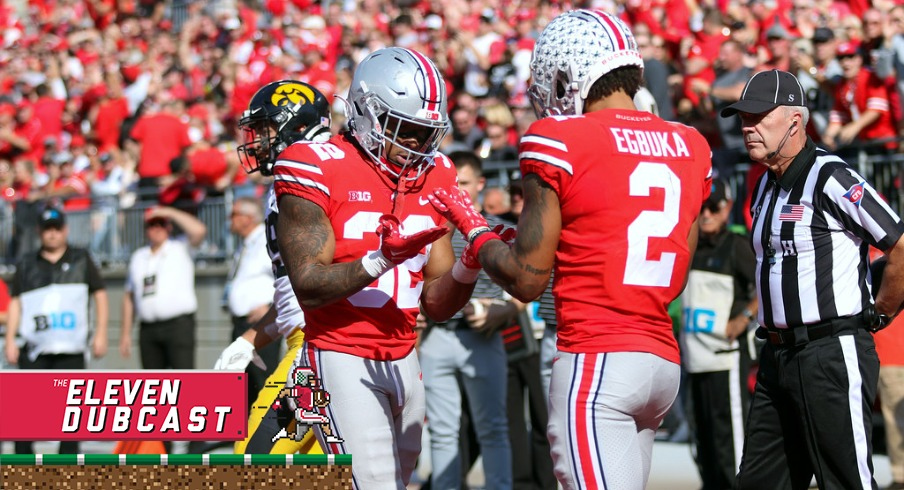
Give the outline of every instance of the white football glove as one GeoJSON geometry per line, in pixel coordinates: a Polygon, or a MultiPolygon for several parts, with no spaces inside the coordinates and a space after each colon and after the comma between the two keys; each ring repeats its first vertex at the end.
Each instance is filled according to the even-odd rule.
{"type": "Polygon", "coordinates": [[[244,371],[251,362],[263,370],[267,369],[266,365],[262,359],[255,350],[254,345],[243,337],[239,337],[222,352],[214,366],[214,370],[233,370],[244,371]]]}

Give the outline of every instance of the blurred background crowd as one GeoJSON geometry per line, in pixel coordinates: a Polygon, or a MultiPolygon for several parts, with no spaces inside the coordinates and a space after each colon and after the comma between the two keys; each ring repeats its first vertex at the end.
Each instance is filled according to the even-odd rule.
{"type": "Polygon", "coordinates": [[[816,142],[862,164],[882,166],[884,178],[872,175],[884,192],[896,195],[900,187],[896,163],[902,133],[901,92],[904,88],[904,7],[894,0],[597,0],[586,1],[510,0],[321,0],[0,0],[0,263],[11,264],[36,247],[35,216],[48,204],[63,205],[72,222],[72,242],[90,246],[103,264],[122,262],[142,239],[141,211],[154,204],[171,205],[198,215],[210,228],[200,254],[223,260],[232,253],[225,211],[234,197],[260,194],[267,183],[244,173],[236,156],[237,121],[253,93],[266,82],[292,77],[316,85],[332,101],[334,132],[343,128],[345,95],[356,63],[373,50],[390,44],[413,48],[428,54],[443,72],[450,92],[450,117],[454,126],[442,150],[474,150],[482,157],[489,180],[487,207],[504,213],[517,197],[517,139],[535,117],[526,96],[531,53],[537,33],[560,11],[586,6],[616,13],[631,24],[644,59],[650,109],[665,118],[694,126],[710,140],[717,171],[742,191],[748,167],[738,121],[714,117],[721,108],[737,99],[749,75],[761,69],[778,68],[796,73],[807,91],[813,118],[808,130],[816,142]]]}

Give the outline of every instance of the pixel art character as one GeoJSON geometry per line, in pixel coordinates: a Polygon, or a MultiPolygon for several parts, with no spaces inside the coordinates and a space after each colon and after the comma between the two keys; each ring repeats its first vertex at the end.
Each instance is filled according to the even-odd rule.
{"type": "Polygon", "coordinates": [[[290,405],[294,404],[294,414],[296,422],[295,433],[289,433],[286,428],[281,429],[273,438],[273,442],[281,438],[294,438],[297,442],[304,436],[311,427],[316,424],[320,426],[327,443],[341,443],[345,441],[332,434],[329,417],[316,412],[317,408],[325,408],[330,402],[329,393],[320,387],[318,378],[310,367],[300,366],[295,368],[285,387],[279,393],[272,407],[275,411],[281,408],[281,399],[285,397],[289,400],[290,405]]]}

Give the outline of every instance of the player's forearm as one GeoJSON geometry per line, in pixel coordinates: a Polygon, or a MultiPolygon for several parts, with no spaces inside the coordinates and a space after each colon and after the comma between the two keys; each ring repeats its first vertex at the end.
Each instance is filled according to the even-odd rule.
{"type": "Polygon", "coordinates": [[[479,255],[480,262],[484,269],[494,282],[498,284],[516,299],[525,302],[533,301],[540,296],[547,286],[551,272],[551,268],[534,265],[517,255],[516,248],[510,247],[501,240],[492,240],[485,243],[481,248],[479,255]]]}
{"type": "Polygon", "coordinates": [[[377,280],[367,272],[360,259],[352,262],[325,265],[319,264],[310,264],[293,269],[286,265],[293,288],[301,306],[307,309],[318,308],[350,296],[358,292],[377,280]]]}
{"type": "Polygon", "coordinates": [[[471,298],[476,283],[464,284],[455,280],[450,272],[425,285],[421,298],[421,304],[424,314],[435,321],[446,321],[463,308],[471,298]]]}

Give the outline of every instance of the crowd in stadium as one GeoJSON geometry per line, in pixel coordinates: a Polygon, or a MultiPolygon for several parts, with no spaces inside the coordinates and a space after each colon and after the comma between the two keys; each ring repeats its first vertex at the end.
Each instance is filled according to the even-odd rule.
{"type": "MultiPolygon", "coordinates": [[[[238,340],[270,312],[270,302],[250,308],[247,302],[252,295],[230,288],[253,283],[241,278],[242,253],[253,248],[260,252],[264,282],[271,282],[271,273],[285,279],[287,297],[305,298],[306,334],[316,338],[330,328],[329,320],[344,316],[313,311],[337,299],[324,293],[323,303],[298,291],[312,269],[299,263],[274,266],[273,255],[262,256],[266,240],[268,250],[277,237],[294,244],[263,224],[260,205],[273,174],[278,177],[269,212],[284,202],[311,201],[304,188],[327,188],[321,185],[298,184],[302,179],[293,173],[312,159],[293,144],[267,172],[244,168],[249,160],[241,157],[247,133],[238,124],[250,117],[249,104],[262,88],[285,78],[310,84],[325,95],[333,117],[318,115],[332,133],[344,131],[356,67],[368,65],[368,55],[393,45],[425,54],[436,66],[417,58],[422,73],[428,67],[434,75],[431,80],[444,79],[451,125],[438,149],[450,156],[459,171],[457,181],[451,177],[451,164],[446,162],[447,179],[466,188],[462,175],[478,177],[482,165],[492,184],[473,193],[478,210],[517,221],[523,203],[521,189],[538,192],[536,181],[531,189],[531,172],[522,184],[518,182],[518,140],[537,117],[528,97],[533,51],[545,26],[560,14],[580,7],[609,12],[630,27],[634,37],[626,36],[643,58],[645,89],[632,99],[636,107],[682,123],[695,139],[694,154],[701,162],[712,148],[712,169],[720,179],[721,193],[704,202],[700,215],[720,213],[734,204],[731,190],[749,189],[767,169],[750,161],[773,160],[794,133],[792,144],[812,149],[808,138],[851,163],[867,161],[880,164],[900,161],[897,154],[904,148],[904,4],[895,0],[615,0],[568,1],[460,0],[25,0],[0,3],[0,239],[12,238],[11,245],[0,244],[0,265],[34,256],[40,232],[88,232],[92,254],[107,253],[119,227],[126,228],[125,210],[140,211],[152,251],[155,232],[162,248],[175,222],[195,249],[205,240],[232,240],[231,233],[242,239],[229,273],[223,307],[229,309],[238,340]],[[775,93],[783,90],[778,73],[784,73],[800,91],[779,102],[776,94],[770,111],[781,105],[795,108],[801,119],[795,119],[775,148],[759,160],[751,153],[740,128],[759,124],[748,114],[761,114],[732,108],[744,100],[754,73],[776,69],[775,93]],[[200,212],[209,197],[224,197],[221,216],[212,219],[200,212]],[[214,229],[231,205],[230,230],[214,229]],[[465,151],[480,157],[476,163],[461,164],[465,151]],[[742,118],[716,116],[741,110],[742,118]]],[[[164,288],[178,298],[159,302],[166,314],[178,306],[178,314],[166,320],[139,318],[140,329],[191,325],[184,332],[194,332],[195,302],[188,301],[194,291],[195,252],[186,246],[180,263],[170,263],[185,291],[164,288]]],[[[419,235],[396,237],[394,227],[380,220],[380,254],[393,249],[411,254],[390,262],[368,255],[360,263],[371,280],[412,258],[436,237],[415,247],[403,242],[419,235]]],[[[499,325],[529,325],[526,304],[516,304],[500,290],[469,307],[484,323],[495,305],[499,312],[499,325]]],[[[900,205],[901,173],[893,169],[891,179],[867,168],[867,178],[876,179],[877,192],[890,197],[891,208],[900,205]]],[[[430,322],[435,343],[444,333],[452,340],[476,327],[461,315],[448,321],[430,322]]],[[[127,285],[127,292],[143,291],[138,297],[158,295],[155,272],[149,277],[133,271],[140,263],[133,254],[128,276],[145,280],[127,285]]],[[[133,343],[131,295],[124,302],[120,352],[126,358],[133,343]]],[[[452,223],[453,205],[475,214],[469,201],[427,200],[452,223]]],[[[756,317],[757,302],[738,304],[739,330],[744,332],[756,317]]],[[[296,210],[283,213],[280,224],[311,226],[299,211],[307,202],[296,202],[296,210]]],[[[93,348],[95,357],[107,353],[106,312],[93,348]]],[[[154,363],[147,354],[150,335],[140,336],[143,368],[181,367],[154,363]]],[[[474,420],[484,459],[492,459],[491,438],[474,420]]],[[[431,380],[430,344],[419,344],[427,385],[431,380]]],[[[471,282],[460,281],[463,269],[450,269],[437,277],[454,277],[456,286],[477,282],[477,262],[471,282]]],[[[466,311],[422,299],[409,308],[433,305],[435,313],[466,311]]],[[[516,358],[499,355],[500,368],[486,370],[511,375],[516,358]]],[[[7,334],[6,360],[16,364],[19,348],[12,346],[16,329],[7,334]]],[[[460,222],[454,223],[463,236],[459,248],[475,246],[474,262],[482,257],[460,222]]],[[[803,206],[788,205],[787,221],[800,221],[803,206]]],[[[350,190],[350,201],[371,201],[370,192],[350,190]]],[[[185,367],[194,367],[194,342],[185,350],[185,367]]],[[[461,455],[457,443],[445,448],[456,466],[461,455]]],[[[693,175],[699,185],[710,190],[710,175],[693,175]]],[[[734,215],[735,226],[752,225],[750,216],[734,215]]],[[[469,291],[442,291],[467,303],[469,291]]],[[[549,134],[544,145],[556,149],[566,146],[549,134]]],[[[93,280],[101,275],[86,258],[84,266],[93,280]]],[[[438,413],[428,385],[427,413],[438,413]]],[[[547,290],[549,270],[532,287],[547,290]]],[[[538,352],[532,352],[531,374],[540,369],[538,352]]],[[[612,94],[590,98],[604,108],[612,94]]],[[[512,456],[505,454],[498,461],[506,473],[512,456]]],[[[349,142],[348,155],[368,150],[349,142]]],[[[344,441],[323,429],[331,445],[344,441]]],[[[500,256],[520,248],[496,247],[500,256]]],[[[93,300],[106,308],[106,292],[93,300]]],[[[635,89],[640,78],[638,61],[634,67],[635,89]]],[[[161,340],[171,340],[173,336],[158,328],[161,340]]],[[[438,354],[445,354],[451,341],[440,345],[438,354]]],[[[593,14],[621,26],[615,17],[593,14]]],[[[466,428],[456,426],[448,431],[456,436],[466,428]]],[[[613,99],[634,107],[630,97],[613,99]]],[[[736,196],[740,208],[747,207],[743,195],[736,196]]],[[[327,237],[335,223],[326,218],[327,237]]],[[[443,417],[432,416],[435,431],[443,417]]],[[[349,315],[360,309],[358,304],[342,314],[349,315]]],[[[89,283],[92,294],[104,289],[89,283]]],[[[22,296],[19,283],[11,296],[22,296]]],[[[457,411],[463,402],[458,398],[452,404],[457,411]]],[[[500,341],[492,347],[504,355],[500,341]]],[[[327,365],[342,372],[342,363],[327,365]]],[[[30,452],[32,448],[17,447],[17,452],[30,452]]],[[[385,358],[360,354],[361,359],[385,358]]],[[[547,247],[551,262],[555,247],[547,247]]],[[[24,277],[24,265],[15,277],[24,277]]]]}

